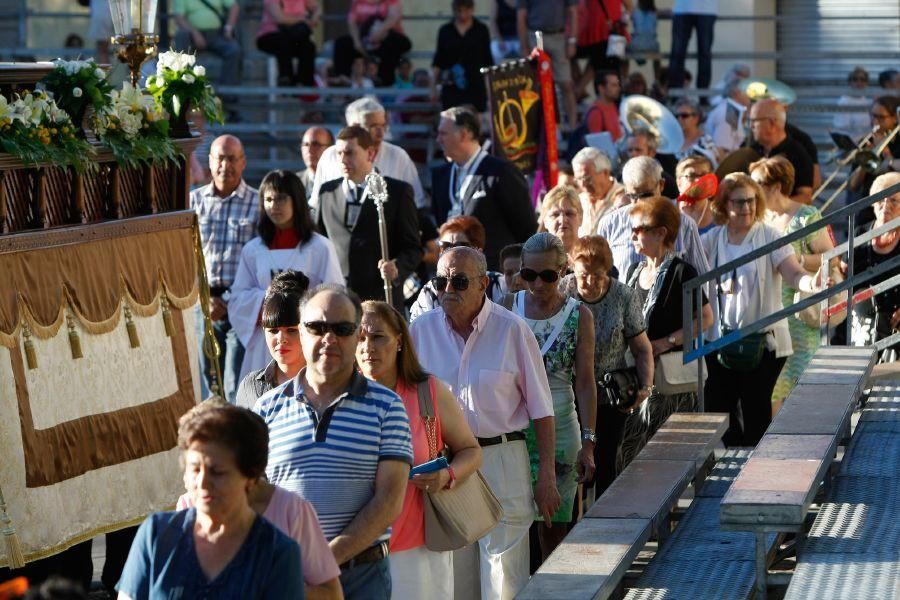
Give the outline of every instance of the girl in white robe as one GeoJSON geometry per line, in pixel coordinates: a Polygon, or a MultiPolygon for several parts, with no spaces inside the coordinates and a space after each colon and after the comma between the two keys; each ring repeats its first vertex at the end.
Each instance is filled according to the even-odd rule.
{"type": "Polygon", "coordinates": [[[263,300],[274,275],[288,269],[302,272],[308,277],[310,289],[322,283],[345,283],[334,247],[330,240],[315,232],[303,185],[294,173],[276,169],[265,176],[259,188],[260,208],[258,235],[243,247],[228,305],[229,318],[245,350],[240,376],[241,380],[251,371],[264,368],[271,359],[260,323],[263,300]]]}

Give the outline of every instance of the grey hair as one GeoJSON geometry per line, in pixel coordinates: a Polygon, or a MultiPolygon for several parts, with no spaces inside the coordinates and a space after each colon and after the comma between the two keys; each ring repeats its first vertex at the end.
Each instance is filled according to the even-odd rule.
{"type": "Polygon", "coordinates": [[[572,159],[572,164],[585,164],[592,163],[597,172],[607,171],[611,173],[612,169],[610,160],[605,153],[596,148],[590,147],[585,147],[578,152],[572,159]]]}
{"type": "Polygon", "coordinates": [[[334,283],[321,283],[310,290],[302,297],[299,303],[299,311],[301,314],[305,307],[313,298],[322,293],[330,292],[343,297],[350,301],[354,308],[356,317],[355,320],[356,324],[360,323],[362,315],[362,304],[360,298],[356,293],[345,286],[334,283]]]}
{"type": "Polygon", "coordinates": [[[474,262],[478,270],[477,276],[483,277],[487,276],[487,264],[485,255],[480,251],[471,247],[464,247],[460,246],[449,249],[442,253],[439,259],[438,263],[444,262],[457,253],[462,254],[474,262]]]}
{"type": "Polygon", "coordinates": [[[730,98],[734,97],[737,93],[741,91],[741,80],[732,80],[727,83],[723,91],[722,96],[725,98],[730,98]]]}
{"type": "Polygon", "coordinates": [[[622,172],[622,181],[625,186],[633,189],[642,187],[657,186],[662,179],[663,170],[661,165],[656,159],[644,156],[639,156],[631,159],[624,165],[622,172]]]}
{"type": "Polygon", "coordinates": [[[699,103],[689,98],[681,98],[675,103],[674,108],[676,110],[682,107],[687,107],[700,116],[702,121],[703,112],[700,107],[699,103]]]}
{"type": "Polygon", "coordinates": [[[637,137],[644,137],[647,141],[648,149],[652,150],[656,150],[658,147],[658,141],[655,135],[649,131],[645,129],[635,129],[630,133],[628,137],[636,138],[637,137]]]}
{"type": "Polygon", "coordinates": [[[870,195],[880,192],[890,187],[895,184],[900,183],[900,172],[892,171],[880,175],[872,182],[870,189],[870,195]]]}
{"type": "Polygon", "coordinates": [[[566,264],[568,259],[566,251],[562,241],[556,236],[548,232],[540,232],[529,237],[522,247],[522,255],[529,254],[535,254],[549,252],[556,253],[558,269],[566,264]]]}
{"type": "Polygon", "coordinates": [[[365,117],[370,114],[381,112],[386,112],[384,106],[377,101],[374,97],[366,96],[350,103],[345,110],[345,119],[348,126],[357,125],[364,126],[365,117]]]}

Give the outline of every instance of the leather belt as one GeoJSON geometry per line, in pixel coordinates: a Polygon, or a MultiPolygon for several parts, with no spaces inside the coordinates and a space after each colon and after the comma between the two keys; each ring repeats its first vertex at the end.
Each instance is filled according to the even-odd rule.
{"type": "Polygon", "coordinates": [[[341,570],[349,569],[359,565],[376,562],[388,556],[388,542],[384,541],[361,552],[348,561],[340,565],[341,570]]]}
{"type": "Polygon", "coordinates": [[[477,440],[481,447],[486,447],[501,444],[507,442],[521,440],[525,440],[526,438],[525,434],[519,430],[505,434],[501,434],[500,436],[485,438],[478,437],[477,440]]]}

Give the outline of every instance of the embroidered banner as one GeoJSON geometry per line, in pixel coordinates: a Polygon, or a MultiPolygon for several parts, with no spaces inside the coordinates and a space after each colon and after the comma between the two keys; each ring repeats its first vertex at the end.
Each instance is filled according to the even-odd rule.
{"type": "Polygon", "coordinates": [[[492,154],[506,158],[515,164],[524,174],[533,174],[536,170],[542,123],[542,112],[541,87],[533,63],[525,59],[505,63],[500,66],[482,70],[486,76],[492,127],[492,154]]]}

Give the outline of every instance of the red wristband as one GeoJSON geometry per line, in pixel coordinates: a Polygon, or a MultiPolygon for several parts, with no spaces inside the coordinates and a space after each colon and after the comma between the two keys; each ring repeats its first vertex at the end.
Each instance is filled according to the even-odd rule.
{"type": "Polygon", "coordinates": [[[452,466],[448,465],[447,469],[450,479],[445,489],[451,489],[454,487],[456,480],[455,474],[452,466]]]}

